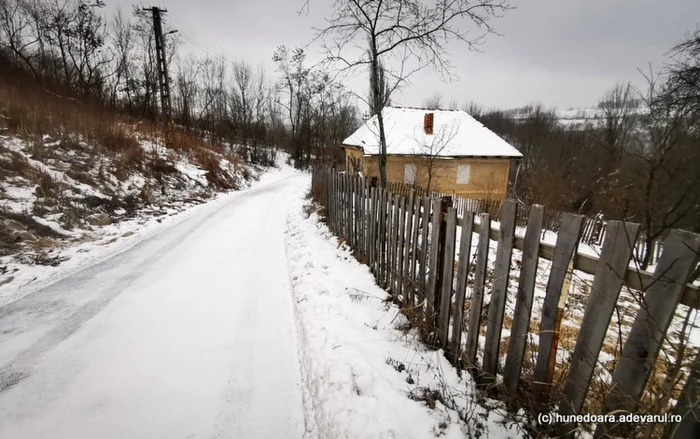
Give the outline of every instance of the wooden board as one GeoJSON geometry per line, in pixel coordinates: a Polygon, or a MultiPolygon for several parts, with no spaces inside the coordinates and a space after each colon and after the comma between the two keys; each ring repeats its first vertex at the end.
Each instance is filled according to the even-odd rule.
{"type": "MultiPolygon", "coordinates": [[[[638,224],[608,221],[608,229],[600,256],[600,261],[593,283],[578,337],[571,360],[570,368],[559,407],[559,412],[564,415],[580,413],[590,382],[623,282],[621,274],[627,270],[637,236],[640,228],[638,224]]],[[[569,424],[559,427],[559,433],[571,438],[576,425],[569,424]]]]}
{"type": "Polygon", "coordinates": [[[435,299],[435,295],[437,288],[437,275],[439,256],[439,236],[442,223],[440,206],[441,200],[437,198],[432,200],[432,225],[430,247],[429,253],[430,257],[428,276],[428,282],[426,298],[426,319],[430,328],[434,325],[436,316],[434,307],[435,299]]]}
{"type": "Polygon", "coordinates": [[[480,333],[482,308],[488,258],[490,235],[490,217],[486,212],[479,215],[481,229],[479,235],[479,239],[476,258],[474,284],[469,314],[465,360],[470,367],[476,367],[475,363],[478,346],[478,338],[480,333]]]}
{"type": "Polygon", "coordinates": [[[535,205],[530,208],[520,269],[520,275],[509,344],[504,371],[504,384],[508,392],[514,395],[517,388],[523,361],[528,335],[534,296],[534,292],[539,260],[538,256],[541,232],[544,214],[543,206],[535,205]]]}
{"type": "MultiPolygon", "coordinates": [[[[612,388],[606,399],[604,412],[618,410],[635,411],[636,401],[640,400],[650,375],[654,368],[654,363],[681,298],[684,285],[688,282],[690,275],[697,265],[700,252],[700,235],[681,230],[672,230],[664,241],[664,250],[654,272],[658,280],[644,293],[644,303],[640,308],[626,341],[613,375],[612,388]]],[[[615,425],[600,425],[596,432],[597,437],[616,433],[615,425]]]]}
{"type": "Polygon", "coordinates": [[[557,239],[547,284],[540,322],[538,355],[534,374],[533,395],[537,402],[542,403],[547,402],[549,389],[553,376],[562,310],[560,306],[560,300],[568,268],[578,244],[582,228],[583,216],[566,213],[562,215],[560,230],[557,239]]]}
{"type": "Polygon", "coordinates": [[[461,354],[461,343],[463,318],[468,277],[471,254],[471,247],[474,217],[474,213],[469,211],[465,211],[461,223],[461,232],[457,278],[457,282],[455,296],[455,310],[453,314],[453,329],[449,352],[453,364],[457,364],[461,354]]]}
{"type": "Polygon", "coordinates": [[[457,213],[455,207],[449,207],[447,210],[446,220],[445,241],[443,267],[440,267],[443,273],[442,277],[440,308],[438,311],[438,322],[439,346],[446,350],[448,346],[448,340],[449,330],[451,301],[453,286],[455,251],[456,229],[456,223],[457,213]]]}
{"type": "Polygon", "coordinates": [[[487,319],[487,330],[482,370],[484,374],[484,382],[494,381],[496,377],[502,328],[508,288],[513,244],[515,233],[515,219],[517,212],[517,204],[513,201],[507,200],[502,203],[500,223],[500,236],[495,263],[493,286],[491,294],[487,319]]]}

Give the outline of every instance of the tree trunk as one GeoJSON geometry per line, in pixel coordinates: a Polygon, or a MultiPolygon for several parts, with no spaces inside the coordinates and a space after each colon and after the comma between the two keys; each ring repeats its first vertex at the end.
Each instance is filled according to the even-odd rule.
{"type": "MultiPolygon", "coordinates": [[[[387,174],[386,170],[387,158],[387,152],[385,132],[384,127],[383,112],[384,102],[382,102],[380,85],[378,80],[375,80],[372,88],[374,105],[376,112],[379,129],[380,152],[379,159],[379,167],[381,187],[387,187],[387,174]]],[[[372,58],[372,74],[374,78],[379,78],[379,66],[378,57],[375,45],[373,43],[372,58]]]]}

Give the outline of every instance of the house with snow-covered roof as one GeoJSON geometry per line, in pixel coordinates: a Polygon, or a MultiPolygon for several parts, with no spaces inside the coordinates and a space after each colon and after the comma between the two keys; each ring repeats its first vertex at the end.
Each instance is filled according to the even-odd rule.
{"type": "MultiPolygon", "coordinates": [[[[382,112],[387,144],[387,178],[389,182],[397,182],[420,186],[429,190],[455,194],[460,196],[479,199],[504,199],[507,193],[511,162],[522,157],[520,152],[499,136],[491,131],[463,110],[434,110],[399,107],[385,107],[382,112]]],[[[360,172],[369,177],[379,177],[379,128],[376,115],[369,119],[341,144],[345,153],[345,167],[348,172],[360,172]]]]}

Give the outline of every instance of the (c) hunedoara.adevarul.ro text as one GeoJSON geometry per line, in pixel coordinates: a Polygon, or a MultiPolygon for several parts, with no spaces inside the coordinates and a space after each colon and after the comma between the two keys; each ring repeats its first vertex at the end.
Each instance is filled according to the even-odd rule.
{"type": "Polygon", "coordinates": [[[682,420],[682,416],[677,414],[641,414],[625,413],[603,414],[570,414],[548,413],[540,413],[538,416],[538,422],[542,425],[546,425],[564,423],[635,423],[639,424],[658,423],[677,423],[682,420]]]}

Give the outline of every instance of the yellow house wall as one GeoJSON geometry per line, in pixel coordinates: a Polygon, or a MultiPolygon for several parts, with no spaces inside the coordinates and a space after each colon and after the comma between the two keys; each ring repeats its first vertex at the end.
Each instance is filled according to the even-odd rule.
{"type": "MultiPolygon", "coordinates": [[[[428,158],[412,156],[387,156],[387,179],[391,182],[404,183],[405,164],[417,164],[416,185],[435,191],[451,193],[464,197],[480,199],[504,199],[507,193],[510,164],[510,159],[487,159],[469,158],[447,159],[435,159],[431,168],[428,158]],[[462,164],[470,164],[470,182],[466,184],[457,184],[457,167],[462,164]]],[[[366,156],[364,160],[364,174],[373,177],[379,177],[378,156],[366,156]]]]}

